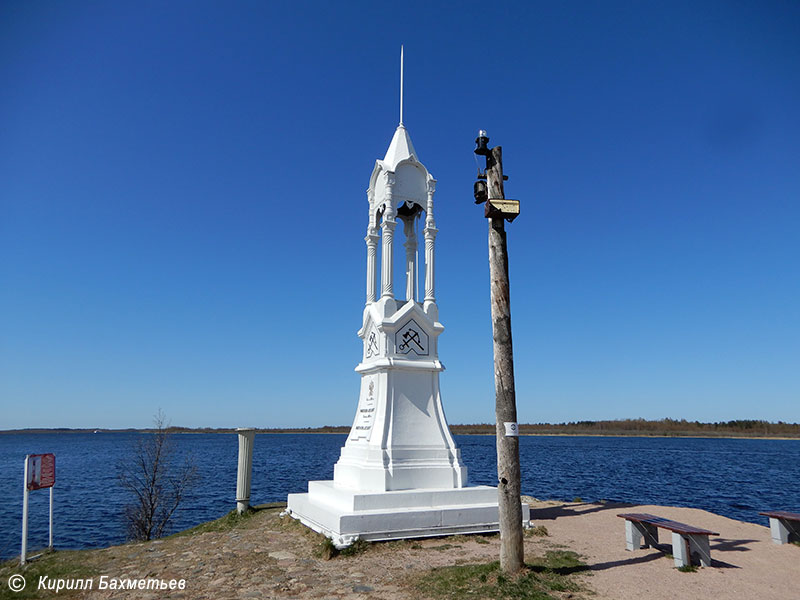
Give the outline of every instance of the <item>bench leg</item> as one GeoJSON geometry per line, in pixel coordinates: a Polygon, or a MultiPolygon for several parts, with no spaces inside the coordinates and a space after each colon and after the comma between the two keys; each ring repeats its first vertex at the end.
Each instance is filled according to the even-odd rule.
{"type": "Polygon", "coordinates": [[[701,566],[708,568],[711,564],[709,535],[684,535],[674,532],[672,534],[672,544],[675,567],[682,567],[692,565],[692,556],[696,555],[701,566]]]}
{"type": "Polygon", "coordinates": [[[689,552],[688,540],[682,535],[673,531],[672,536],[672,547],[675,567],[683,567],[691,564],[691,560],[689,552]]]}
{"type": "Polygon", "coordinates": [[[625,520],[625,527],[626,550],[631,551],[637,550],[641,548],[643,533],[639,527],[639,524],[628,520],[625,520]]]}
{"type": "Polygon", "coordinates": [[[800,536],[792,524],[782,519],[771,517],[769,518],[772,541],[776,544],[785,544],[794,541],[800,540],[800,536]]]}
{"type": "Polygon", "coordinates": [[[656,526],[648,524],[625,520],[626,542],[626,550],[633,551],[642,548],[646,548],[654,546],[658,543],[658,531],[656,526]]]}
{"type": "Polygon", "coordinates": [[[659,541],[658,536],[658,527],[654,525],[650,524],[643,524],[644,530],[644,540],[645,542],[643,547],[647,548],[650,547],[656,547],[659,541]]]}
{"type": "Polygon", "coordinates": [[[700,565],[704,567],[711,567],[710,546],[710,540],[708,535],[689,535],[690,556],[696,554],[698,555],[700,565]]]}

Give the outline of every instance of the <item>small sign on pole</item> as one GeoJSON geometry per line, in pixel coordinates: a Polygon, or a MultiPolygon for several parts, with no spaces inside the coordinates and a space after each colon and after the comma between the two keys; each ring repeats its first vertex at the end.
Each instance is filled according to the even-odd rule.
{"type": "Polygon", "coordinates": [[[55,458],[54,454],[40,454],[38,455],[28,455],[27,459],[29,463],[27,483],[27,488],[30,490],[53,487],[55,480],[55,458]]]}
{"type": "Polygon", "coordinates": [[[53,489],[55,482],[55,454],[50,453],[46,454],[26,455],[24,464],[22,534],[20,562],[23,566],[26,562],[28,523],[28,495],[30,491],[45,488],[50,488],[49,519],[49,548],[53,548],[53,489]]]}

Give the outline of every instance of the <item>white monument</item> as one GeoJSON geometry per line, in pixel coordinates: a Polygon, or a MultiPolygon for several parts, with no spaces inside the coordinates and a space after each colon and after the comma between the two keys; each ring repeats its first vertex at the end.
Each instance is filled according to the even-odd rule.
{"type": "MultiPolygon", "coordinates": [[[[439,374],[444,368],[438,357],[438,337],[444,329],[439,321],[435,293],[434,243],[437,232],[434,217],[435,180],[419,160],[402,119],[402,98],[400,121],[384,158],[376,161],[367,192],[370,210],[367,231],[366,304],[359,336],[363,341],[363,356],[356,370],[361,376],[361,389],[355,419],[334,471],[333,481],[309,481],[308,493],[288,495],[288,512],[307,526],[331,538],[337,547],[345,547],[357,539],[380,540],[480,532],[499,531],[497,489],[489,486],[467,487],[467,471],[446,423],[439,388],[439,374]],[[400,220],[405,237],[405,299],[395,299],[393,277],[395,228],[400,220]],[[420,302],[418,289],[417,224],[424,221],[424,296],[420,302]],[[378,294],[377,261],[379,240],[381,244],[381,286],[378,294]]],[[[523,520],[529,524],[529,507],[523,504],[523,520]]]]}

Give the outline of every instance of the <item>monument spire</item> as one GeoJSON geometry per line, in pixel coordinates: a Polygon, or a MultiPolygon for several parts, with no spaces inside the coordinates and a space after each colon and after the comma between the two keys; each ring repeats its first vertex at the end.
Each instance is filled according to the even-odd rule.
{"type": "Polygon", "coordinates": [[[404,66],[403,46],[401,43],[400,66],[400,115],[399,126],[404,126],[403,121],[403,88],[404,66]]]}

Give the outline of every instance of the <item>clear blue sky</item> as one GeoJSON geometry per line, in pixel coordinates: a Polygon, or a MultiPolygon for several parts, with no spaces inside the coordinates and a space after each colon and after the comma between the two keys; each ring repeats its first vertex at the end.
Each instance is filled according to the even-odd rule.
{"type": "Polygon", "coordinates": [[[6,0],[0,11],[0,427],[146,427],[160,406],[176,426],[310,426],[351,423],[356,408],[365,269],[366,189],[375,158],[382,158],[398,122],[398,48],[405,43],[405,122],[421,159],[437,180],[437,292],[442,323],[443,399],[450,423],[493,422],[494,398],[485,221],[472,199],[474,137],[481,127],[504,149],[507,196],[522,200],[522,215],[508,227],[519,420],[527,423],[612,418],[762,419],[800,422],[800,5],[793,2],[388,2],[54,2],[6,0]]]}

